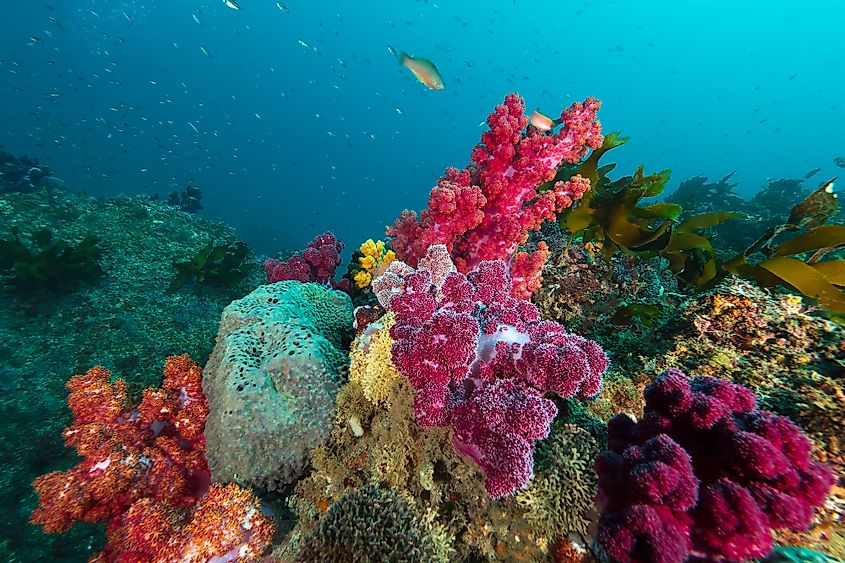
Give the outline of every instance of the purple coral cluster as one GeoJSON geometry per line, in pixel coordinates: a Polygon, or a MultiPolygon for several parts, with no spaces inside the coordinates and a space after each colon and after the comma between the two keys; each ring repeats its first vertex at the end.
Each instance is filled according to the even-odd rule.
{"type": "Polygon", "coordinates": [[[740,385],[710,377],[699,377],[691,381],[680,370],[669,369],[645,390],[646,409],[643,418],[636,423],[625,414],[614,417],[608,425],[609,449],[598,456],[595,467],[599,480],[598,504],[603,509],[596,542],[610,561],[676,562],[695,557],[711,560],[740,560],[764,557],[772,548],[771,529],[804,529],[812,521],[814,508],[823,503],[834,479],[830,468],[810,459],[811,442],[788,418],[758,409],[755,393],[740,385]]]}
{"type": "Polygon", "coordinates": [[[300,254],[293,256],[285,261],[270,258],[264,262],[263,267],[268,277],[268,283],[273,283],[281,281],[299,281],[305,283],[312,282],[330,286],[347,292],[352,287],[347,279],[336,283],[334,279],[336,270],[341,262],[341,256],[344,246],[331,232],[327,232],[314,238],[300,254]]]}
{"type": "Polygon", "coordinates": [[[599,393],[602,382],[601,376],[608,364],[607,356],[595,342],[567,333],[559,323],[541,320],[534,304],[511,297],[511,282],[507,266],[503,261],[485,261],[466,276],[445,265],[436,256],[445,253],[445,247],[435,244],[417,271],[405,275],[401,286],[388,302],[397,320],[390,332],[395,341],[391,356],[398,370],[407,377],[415,389],[415,416],[421,426],[452,426],[455,449],[479,465],[486,474],[486,490],[493,499],[506,496],[525,486],[533,473],[534,441],[548,435],[550,425],[557,413],[554,403],[542,395],[549,390],[565,397],[588,398],[599,393]]]}

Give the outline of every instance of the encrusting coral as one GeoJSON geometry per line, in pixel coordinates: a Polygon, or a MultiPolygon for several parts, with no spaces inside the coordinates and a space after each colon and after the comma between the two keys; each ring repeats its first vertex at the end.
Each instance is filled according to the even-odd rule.
{"type": "Polygon", "coordinates": [[[526,508],[526,517],[543,531],[547,538],[567,538],[570,534],[577,533],[583,542],[589,537],[589,528],[595,512],[593,501],[597,482],[593,469],[594,460],[599,451],[595,441],[587,431],[574,425],[564,424],[553,428],[548,438],[538,443],[536,459],[535,475],[526,489],[517,493],[516,500],[526,508]]]}
{"type": "Polygon", "coordinates": [[[204,371],[203,390],[207,394],[210,411],[206,429],[209,465],[216,480],[273,489],[293,482],[307,468],[311,449],[322,444],[327,438],[334,410],[334,398],[348,368],[346,344],[352,333],[352,304],[348,295],[316,284],[285,281],[260,287],[224,309],[215,348],[204,371]]]}
{"type": "Polygon", "coordinates": [[[426,523],[413,510],[408,502],[400,493],[373,485],[367,485],[361,489],[349,493],[333,504],[323,516],[315,530],[304,540],[302,549],[296,558],[296,563],[367,563],[373,561],[400,561],[410,563],[431,563],[437,561],[435,542],[426,523]]]}

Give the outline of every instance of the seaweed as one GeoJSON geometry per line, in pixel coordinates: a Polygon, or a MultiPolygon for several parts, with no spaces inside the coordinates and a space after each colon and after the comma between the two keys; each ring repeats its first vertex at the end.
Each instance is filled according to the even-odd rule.
{"type": "Polygon", "coordinates": [[[173,266],[177,270],[177,274],[167,289],[167,293],[173,293],[187,284],[193,281],[195,289],[204,286],[209,286],[219,288],[233,288],[243,281],[249,273],[250,265],[245,261],[249,252],[248,246],[242,240],[235,243],[224,245],[215,245],[212,241],[200,249],[191,260],[182,262],[173,262],[173,266]]]}
{"type": "MultiPolygon", "coordinates": [[[[833,190],[834,177],[793,207],[786,223],[772,227],[761,237],[746,249],[725,263],[723,267],[726,271],[752,279],[764,287],[781,285],[817,301],[823,307],[836,315],[845,313],[845,260],[837,259],[821,260],[827,255],[838,249],[845,247],[845,225],[828,225],[824,224],[838,212],[838,203],[833,190]],[[799,233],[783,242],[775,242],[782,234],[799,233]],[[755,254],[762,254],[763,259],[754,261],[755,254]]],[[[833,317],[840,321],[842,317],[833,317]]]]}
{"type": "MultiPolygon", "coordinates": [[[[646,176],[642,165],[632,175],[610,181],[607,174],[615,168],[615,164],[600,166],[600,159],[608,151],[629,141],[618,132],[607,135],[601,148],[596,150],[580,165],[559,171],[554,181],[567,175],[579,174],[590,179],[592,189],[587,192],[576,207],[568,209],[559,215],[560,226],[570,232],[571,239],[580,236],[585,243],[600,241],[603,256],[609,258],[618,251],[640,258],[663,257],[669,261],[671,271],[682,280],[697,288],[705,287],[715,281],[718,271],[715,249],[703,231],[742,215],[735,212],[711,212],[689,216],[686,220],[678,222],[683,210],[681,205],[665,201],[641,206],[642,199],[661,196],[670,176],[670,169],[646,176]]],[[[730,187],[727,183],[728,176],[723,179],[722,185],[730,187]]]]}
{"type": "Polygon", "coordinates": [[[103,272],[101,265],[102,251],[98,246],[99,238],[92,234],[75,244],[62,240],[54,240],[52,232],[48,229],[41,229],[32,233],[31,237],[35,247],[33,251],[21,241],[18,227],[12,227],[12,239],[0,239],[0,271],[9,276],[8,283],[12,288],[22,293],[37,290],[60,293],[75,291],[83,283],[90,283],[99,278],[103,272]]]}

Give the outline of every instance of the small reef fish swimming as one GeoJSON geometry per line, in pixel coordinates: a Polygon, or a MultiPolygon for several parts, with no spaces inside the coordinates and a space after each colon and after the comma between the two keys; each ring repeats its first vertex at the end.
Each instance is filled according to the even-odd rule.
{"type": "Polygon", "coordinates": [[[236,11],[240,10],[240,6],[238,4],[235,0],[223,0],[224,4],[231,9],[236,11]]]}
{"type": "Polygon", "coordinates": [[[529,121],[531,125],[544,132],[549,131],[562,123],[562,119],[553,119],[536,109],[529,118],[529,121]]]}
{"type": "Polygon", "coordinates": [[[393,55],[397,57],[401,65],[410,70],[417,80],[430,89],[439,91],[445,89],[445,84],[439,72],[433,62],[424,58],[411,56],[404,52],[398,52],[392,46],[388,46],[388,51],[393,55]]]}
{"type": "Polygon", "coordinates": [[[833,159],[836,166],[841,168],[845,168],[845,157],[840,156],[833,159]]]}
{"type": "Polygon", "coordinates": [[[812,177],[822,170],[818,167],[807,172],[803,178],[808,179],[812,177]]]}

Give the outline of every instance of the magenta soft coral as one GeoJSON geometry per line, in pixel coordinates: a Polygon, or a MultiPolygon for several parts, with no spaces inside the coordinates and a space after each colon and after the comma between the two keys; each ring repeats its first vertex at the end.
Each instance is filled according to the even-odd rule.
{"type": "Polygon", "coordinates": [[[748,389],[728,381],[703,376],[691,381],[681,372],[671,368],[645,390],[646,407],[643,418],[636,423],[624,414],[613,418],[608,425],[608,449],[595,460],[599,484],[598,502],[603,511],[596,540],[598,545],[610,561],[683,561],[693,557],[734,561],[764,557],[772,548],[771,529],[802,529],[811,523],[814,508],[823,503],[834,479],[830,468],[810,459],[811,445],[807,437],[786,418],[757,408],[756,396],[748,389]]]}
{"type": "Polygon", "coordinates": [[[344,246],[331,232],[327,232],[314,238],[299,255],[293,256],[285,261],[270,258],[264,262],[263,267],[268,277],[268,283],[274,283],[280,281],[299,281],[305,283],[311,282],[329,285],[347,292],[351,287],[348,280],[334,281],[335,271],[341,262],[341,256],[344,246]]]}
{"type": "Polygon", "coordinates": [[[406,274],[390,297],[388,304],[397,320],[390,332],[395,341],[392,353],[394,364],[415,388],[415,412],[418,423],[423,426],[452,426],[455,449],[479,465],[485,472],[487,492],[494,498],[506,496],[525,486],[532,475],[534,441],[546,436],[557,411],[553,402],[542,395],[550,390],[564,397],[591,397],[600,391],[602,374],[609,363],[599,345],[578,336],[569,334],[557,323],[540,320],[537,308],[533,304],[511,297],[511,283],[506,264],[501,261],[484,261],[467,275],[452,271],[436,258],[447,254],[444,246],[432,246],[419,271],[406,274]],[[424,264],[438,265],[432,273],[424,264]]]}
{"type": "Polygon", "coordinates": [[[601,103],[592,98],[574,104],[561,114],[562,127],[558,133],[545,133],[528,125],[523,99],[511,93],[487,118],[489,130],[482,135],[481,143],[473,149],[470,166],[462,170],[449,168],[431,191],[428,206],[418,219],[415,213],[405,211],[387,231],[398,258],[415,267],[431,244],[444,244],[451,254],[459,271],[466,274],[484,260],[511,260],[512,292],[517,297],[528,298],[538,286],[540,271],[549,251],[543,246],[535,254],[517,253],[517,247],[526,241],[529,231],[538,229],[543,221],[548,220],[580,198],[589,187],[589,181],[579,176],[555,183],[551,189],[538,193],[537,188],[554,177],[561,164],[578,162],[590,149],[600,147],[603,140],[596,115],[601,103]]]}

